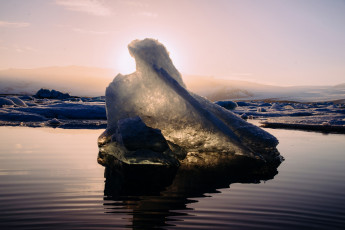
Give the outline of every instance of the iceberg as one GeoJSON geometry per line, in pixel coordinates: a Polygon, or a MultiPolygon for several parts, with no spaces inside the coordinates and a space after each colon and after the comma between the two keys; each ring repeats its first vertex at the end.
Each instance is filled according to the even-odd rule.
{"type": "Polygon", "coordinates": [[[41,88],[35,95],[35,97],[42,99],[44,98],[55,99],[65,99],[70,97],[71,96],[67,93],[63,93],[59,91],[52,89],[54,90],[52,90],[41,88]]]}
{"type": "MultiPolygon", "coordinates": [[[[187,167],[216,167],[227,164],[239,158],[264,163],[272,163],[279,165],[283,159],[276,148],[278,141],[274,136],[254,125],[248,123],[232,112],[200,96],[189,91],[184,83],[181,75],[172,62],[164,45],[153,39],[133,40],[128,46],[129,52],[136,62],[136,72],[128,75],[118,74],[106,89],[106,104],[107,128],[98,139],[99,149],[98,162],[106,167],[117,165],[126,166],[135,165],[147,166],[151,165],[175,168],[180,166],[187,167]],[[161,149],[150,148],[142,141],[144,134],[134,130],[144,125],[162,135],[167,143],[166,147],[160,140],[161,149]],[[125,123],[127,128],[132,130],[132,137],[124,143],[119,136],[123,131],[125,123]],[[140,161],[134,161],[135,157],[140,158],[140,161]],[[134,149],[128,146],[138,146],[134,149]],[[144,143],[139,144],[135,141],[144,143]]],[[[153,140],[146,140],[153,143],[153,140]]]]}

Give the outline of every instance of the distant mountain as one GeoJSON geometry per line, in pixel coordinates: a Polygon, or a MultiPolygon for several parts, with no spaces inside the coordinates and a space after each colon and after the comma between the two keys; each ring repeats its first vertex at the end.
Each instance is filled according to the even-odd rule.
{"type": "Polygon", "coordinates": [[[330,101],[334,100],[345,99],[345,83],[334,86],[290,86],[286,87],[262,84],[244,81],[222,79],[211,77],[186,75],[188,76],[184,76],[184,80],[189,90],[198,94],[204,96],[213,101],[224,100],[257,100],[261,99],[282,100],[306,102],[319,101],[330,101]]]}
{"type": "MultiPolygon", "coordinates": [[[[112,69],[88,67],[76,66],[67,66],[65,67],[51,67],[32,69],[16,69],[0,70],[0,94],[26,94],[30,95],[34,94],[41,88],[53,89],[68,93],[72,95],[81,96],[101,96],[105,94],[105,90],[108,85],[119,72],[112,69]]],[[[244,81],[222,79],[213,77],[202,76],[184,75],[183,79],[189,90],[205,97],[212,101],[223,100],[247,100],[264,99],[281,100],[304,101],[324,101],[345,99],[345,83],[333,86],[297,86],[285,87],[262,84],[244,81]]]]}
{"type": "Polygon", "coordinates": [[[37,92],[41,88],[48,88],[70,93],[71,95],[90,96],[97,96],[104,95],[105,89],[108,84],[117,75],[116,71],[112,69],[88,67],[76,66],[68,66],[64,67],[49,67],[33,69],[14,69],[0,70],[0,94],[27,94],[31,95],[37,92]]]}
{"type": "Polygon", "coordinates": [[[334,88],[339,89],[345,90],[345,83],[341,84],[339,84],[334,86],[334,88]]]}

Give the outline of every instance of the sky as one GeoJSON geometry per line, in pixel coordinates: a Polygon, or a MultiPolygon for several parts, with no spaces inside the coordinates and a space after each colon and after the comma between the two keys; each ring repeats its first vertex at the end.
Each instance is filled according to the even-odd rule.
{"type": "Polygon", "coordinates": [[[345,82],[345,0],[107,0],[0,0],[0,69],[15,68],[36,68],[50,66],[67,66],[71,65],[112,68],[124,74],[135,71],[135,65],[127,50],[127,45],[134,39],[152,38],[157,39],[166,46],[175,65],[182,74],[209,76],[228,79],[242,80],[277,85],[333,85],[345,82]]]}

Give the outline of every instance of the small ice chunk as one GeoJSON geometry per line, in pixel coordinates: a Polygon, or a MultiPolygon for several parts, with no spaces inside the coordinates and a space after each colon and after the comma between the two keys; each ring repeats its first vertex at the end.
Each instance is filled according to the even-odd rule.
{"type": "Polygon", "coordinates": [[[262,107],[270,107],[273,105],[270,103],[263,103],[258,106],[262,107]]]}
{"type": "Polygon", "coordinates": [[[2,109],[0,112],[1,121],[5,121],[22,122],[36,122],[45,121],[48,119],[38,114],[33,114],[35,113],[17,111],[12,109],[2,109]]]}
{"type": "Polygon", "coordinates": [[[229,110],[233,110],[237,107],[238,107],[237,103],[232,101],[218,101],[214,103],[216,104],[223,107],[224,108],[225,108],[229,110]]]}
{"type": "Polygon", "coordinates": [[[21,99],[22,100],[29,101],[33,101],[36,99],[34,97],[26,95],[21,96],[17,97],[21,99]]]}
{"type": "Polygon", "coordinates": [[[18,106],[27,107],[27,104],[19,98],[14,96],[12,97],[6,97],[11,100],[16,104],[14,105],[18,106]]]}
{"type": "Polygon", "coordinates": [[[325,126],[329,126],[332,125],[328,122],[322,122],[322,125],[325,126]]]}
{"type": "Polygon", "coordinates": [[[54,118],[48,121],[48,123],[49,125],[56,126],[60,125],[62,123],[56,118],[54,118]]]}
{"type": "Polygon", "coordinates": [[[240,117],[245,120],[249,119],[248,118],[248,115],[245,113],[243,113],[240,117]]]}
{"type": "Polygon", "coordinates": [[[266,109],[261,107],[258,107],[257,110],[257,112],[266,112],[266,109]]]}
{"type": "Polygon", "coordinates": [[[236,102],[238,106],[249,106],[252,104],[245,102],[236,102]]]}
{"type": "Polygon", "coordinates": [[[283,109],[278,103],[274,103],[271,107],[271,109],[276,110],[283,110],[283,109]]]}
{"type": "Polygon", "coordinates": [[[290,110],[296,109],[294,107],[290,105],[287,105],[283,107],[285,108],[283,109],[290,110]]]}
{"type": "Polygon", "coordinates": [[[16,104],[11,100],[7,98],[0,97],[0,107],[13,106],[16,104]]]}

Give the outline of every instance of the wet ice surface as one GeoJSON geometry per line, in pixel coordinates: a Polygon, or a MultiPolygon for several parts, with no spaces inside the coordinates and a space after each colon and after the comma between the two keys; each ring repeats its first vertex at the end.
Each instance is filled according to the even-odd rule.
{"type": "MultiPolygon", "coordinates": [[[[37,99],[31,96],[4,96],[0,98],[0,125],[40,127],[43,126],[49,126],[63,128],[105,128],[107,123],[104,97],[95,97],[91,98],[77,97],[71,97],[63,100],[53,99],[37,99]]],[[[345,100],[330,102],[314,102],[310,103],[288,102],[272,102],[268,103],[264,101],[237,101],[238,106],[232,111],[236,114],[245,118],[260,120],[262,124],[268,127],[318,130],[323,131],[330,131],[345,132],[345,100]]]]}

